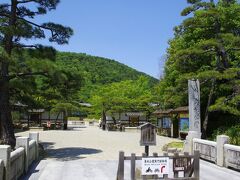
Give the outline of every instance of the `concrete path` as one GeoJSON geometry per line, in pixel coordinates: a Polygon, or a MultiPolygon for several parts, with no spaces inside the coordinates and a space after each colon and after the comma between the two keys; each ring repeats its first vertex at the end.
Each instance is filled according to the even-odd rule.
{"type": "MultiPolygon", "coordinates": [[[[134,152],[139,156],[144,151],[144,147],[139,146],[140,133],[116,132],[110,132],[101,130],[95,126],[88,126],[85,128],[78,128],[77,130],[61,131],[46,131],[40,132],[40,140],[42,141],[47,153],[47,157],[32,167],[29,174],[21,179],[40,180],[79,180],[77,179],[86,180],[116,180],[118,154],[119,150],[123,150],[127,156],[134,152]]],[[[240,173],[224,168],[217,167],[213,164],[201,161],[200,169],[201,179],[206,180],[219,180],[229,178],[232,180],[240,180],[240,173]]],[[[157,136],[157,146],[153,147],[150,147],[150,153],[155,152],[162,154],[161,146],[171,141],[175,141],[177,140],[165,137],[157,136]]],[[[126,179],[129,179],[129,172],[127,169],[131,166],[126,162],[126,179]]],[[[24,132],[16,135],[26,136],[29,132],[24,132]]],[[[137,163],[139,166],[140,162],[137,163]]]]}
{"type": "Polygon", "coordinates": [[[239,172],[229,169],[217,166],[217,165],[201,160],[200,163],[200,179],[203,180],[240,180],[240,172],[239,172]]]}

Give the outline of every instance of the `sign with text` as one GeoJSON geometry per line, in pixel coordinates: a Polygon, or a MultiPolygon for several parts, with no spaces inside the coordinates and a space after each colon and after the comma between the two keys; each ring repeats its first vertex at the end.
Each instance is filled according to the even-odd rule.
{"type": "Polygon", "coordinates": [[[144,124],[140,126],[139,126],[141,130],[140,145],[143,146],[151,146],[156,145],[156,126],[155,126],[150,123],[146,123],[144,124]]]}
{"type": "Polygon", "coordinates": [[[142,175],[157,175],[168,174],[169,172],[169,158],[167,157],[163,157],[149,158],[145,157],[147,158],[142,158],[142,175]]]}
{"type": "Polygon", "coordinates": [[[181,171],[187,171],[188,168],[189,170],[189,166],[190,168],[192,164],[191,159],[191,157],[178,157],[180,158],[173,159],[173,170],[174,172],[181,171]]]}

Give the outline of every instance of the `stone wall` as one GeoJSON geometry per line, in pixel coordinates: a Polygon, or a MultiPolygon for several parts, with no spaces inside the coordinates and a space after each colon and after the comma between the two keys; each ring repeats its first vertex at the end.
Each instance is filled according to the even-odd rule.
{"type": "Polygon", "coordinates": [[[38,148],[39,138],[39,134],[36,132],[31,132],[33,133],[29,133],[29,137],[18,137],[16,140],[16,149],[12,152],[11,149],[9,145],[0,145],[0,180],[13,180],[17,179],[22,175],[27,172],[30,165],[36,160],[38,160],[39,154],[38,148]]]}

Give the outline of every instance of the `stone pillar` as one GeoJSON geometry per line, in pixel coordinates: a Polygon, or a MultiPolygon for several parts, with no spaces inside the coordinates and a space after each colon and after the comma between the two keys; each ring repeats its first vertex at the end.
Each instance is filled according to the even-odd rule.
{"type": "Polygon", "coordinates": [[[221,135],[217,136],[217,165],[220,166],[224,166],[224,144],[228,144],[229,142],[229,137],[225,135],[221,135]]]}
{"type": "Polygon", "coordinates": [[[193,141],[192,143],[193,138],[201,138],[201,128],[200,109],[200,88],[199,81],[197,80],[188,80],[188,84],[189,110],[189,130],[188,135],[184,144],[184,152],[188,152],[191,154],[193,154],[193,141]]]}
{"type": "Polygon", "coordinates": [[[201,133],[201,127],[200,110],[200,88],[199,81],[197,80],[188,80],[188,84],[189,102],[189,131],[195,131],[201,133]]]}
{"type": "Polygon", "coordinates": [[[17,138],[16,139],[16,148],[21,147],[23,147],[25,151],[25,161],[24,159],[25,168],[24,166],[25,174],[28,170],[29,164],[29,138],[27,137],[19,137],[17,138]]]}
{"type": "Polygon", "coordinates": [[[29,137],[31,140],[35,140],[36,142],[36,152],[35,157],[37,161],[39,157],[39,133],[37,132],[31,132],[29,133],[29,137]]]}
{"type": "Polygon", "coordinates": [[[2,159],[4,163],[5,171],[5,175],[4,180],[9,180],[10,178],[10,159],[11,147],[8,145],[0,145],[0,159],[2,159]]]}

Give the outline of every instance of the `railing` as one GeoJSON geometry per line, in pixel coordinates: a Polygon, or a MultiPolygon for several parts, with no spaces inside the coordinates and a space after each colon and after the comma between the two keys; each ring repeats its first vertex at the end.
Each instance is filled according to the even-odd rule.
{"type": "Polygon", "coordinates": [[[225,160],[224,162],[226,167],[230,167],[240,170],[240,146],[236,146],[228,144],[225,144],[224,147],[224,154],[225,160]]]}
{"type": "Polygon", "coordinates": [[[19,178],[22,174],[27,172],[29,167],[33,162],[33,161],[37,160],[39,155],[37,154],[39,153],[38,148],[39,138],[39,134],[35,132],[31,132],[33,133],[29,133],[29,138],[27,137],[18,137],[16,140],[16,150],[15,150],[11,152],[11,147],[8,145],[0,145],[0,180],[12,180],[19,179],[19,178]]]}
{"type": "MultiPolygon", "coordinates": [[[[169,155],[166,153],[164,153],[164,156],[158,156],[158,154],[153,152],[153,156],[147,156],[152,158],[163,157],[169,157],[173,162],[173,177],[169,177],[169,176],[170,175],[166,174],[163,175],[163,179],[174,180],[180,180],[178,179],[185,180],[199,180],[200,175],[199,174],[199,166],[200,168],[199,159],[199,151],[194,151],[194,155],[190,155],[187,153],[182,154],[174,153],[174,155],[169,155]],[[183,172],[183,177],[179,177],[179,172],[183,172]]],[[[126,160],[130,160],[130,164],[131,166],[130,168],[131,180],[134,180],[138,178],[142,178],[144,180],[151,178],[149,179],[158,179],[160,178],[156,175],[152,175],[148,176],[144,175],[141,175],[141,177],[136,177],[136,160],[142,160],[142,158],[146,158],[146,154],[144,153],[143,152],[142,156],[137,156],[133,153],[129,156],[124,156],[124,152],[120,150],[119,154],[119,158],[117,174],[117,180],[124,180],[124,161],[126,160]]]]}
{"type": "Polygon", "coordinates": [[[232,145],[228,144],[229,142],[229,137],[225,135],[218,135],[216,141],[211,141],[194,138],[193,141],[193,150],[199,150],[201,158],[213,162],[219,166],[224,167],[229,167],[233,168],[237,170],[240,170],[240,146],[232,145]]]}
{"type": "Polygon", "coordinates": [[[216,163],[217,157],[217,143],[212,141],[205,140],[194,138],[193,141],[193,147],[194,145],[193,149],[196,150],[198,150],[200,153],[200,157],[203,159],[207,159],[205,160],[211,161],[215,163],[216,163]]]}
{"type": "Polygon", "coordinates": [[[23,147],[20,147],[15,150],[16,151],[11,152],[10,157],[10,178],[11,180],[16,179],[17,179],[23,174],[24,170],[24,159],[25,161],[24,152],[25,152],[23,147]]]}

